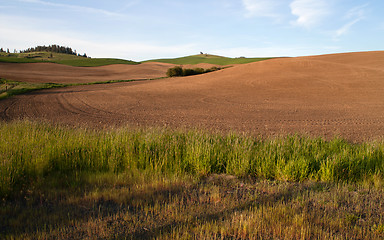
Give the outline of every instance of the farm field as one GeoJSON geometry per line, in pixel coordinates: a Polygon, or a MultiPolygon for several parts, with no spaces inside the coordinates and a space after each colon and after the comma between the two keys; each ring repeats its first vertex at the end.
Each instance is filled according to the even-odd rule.
{"type": "MultiPolygon", "coordinates": [[[[74,86],[65,88],[45,90],[11,98],[0,102],[0,117],[5,120],[24,118],[47,120],[56,123],[102,127],[131,125],[183,127],[202,128],[223,131],[237,131],[266,136],[274,136],[289,133],[293,134],[298,133],[324,137],[328,139],[337,136],[356,142],[381,138],[384,134],[384,114],[383,110],[384,98],[382,91],[384,84],[382,80],[384,68],[383,62],[384,52],[365,52],[318,56],[274,59],[235,66],[211,73],[196,76],[104,85],[74,86]]],[[[164,76],[167,66],[163,63],[145,63],[138,65],[115,65],[93,68],[77,68],[59,65],[1,65],[5,76],[15,80],[62,83],[77,82],[94,82],[99,80],[147,78],[164,76]],[[139,75],[129,74],[131,68],[139,75]],[[37,69],[51,69],[45,73],[37,69]]]]}
{"type": "Polygon", "coordinates": [[[24,82],[35,83],[58,83],[62,84],[75,83],[86,83],[102,81],[118,80],[147,79],[165,77],[166,70],[174,65],[170,64],[158,63],[145,63],[137,65],[116,64],[96,67],[76,67],[59,64],[51,63],[0,63],[0,70],[3,78],[24,82]]]}
{"type": "MultiPolygon", "coordinates": [[[[151,61],[140,63],[132,62],[115,59],[93,59],[63,54],[54,53],[54,56],[59,59],[54,62],[52,59],[44,58],[44,62],[34,59],[24,58],[17,53],[18,57],[0,57],[0,70],[2,78],[29,83],[45,83],[74,84],[89,83],[110,81],[129,80],[136,80],[151,79],[165,77],[168,69],[175,66],[180,65],[186,68],[201,68],[208,69],[214,67],[222,67],[220,64],[197,62],[194,64],[183,64],[175,58],[177,64],[151,61]],[[98,61],[100,64],[93,64],[98,61]],[[76,64],[81,62],[83,64],[76,64]]],[[[39,56],[48,56],[48,53],[38,53],[39,56]]],[[[229,67],[232,65],[227,65],[223,67],[229,67]]],[[[193,58],[192,56],[185,59],[193,58]]]]}
{"type": "MultiPolygon", "coordinates": [[[[384,147],[383,143],[384,129],[384,52],[376,51],[290,58],[278,58],[238,65],[205,74],[185,77],[164,78],[166,70],[176,64],[149,62],[133,65],[114,65],[94,67],[77,67],[48,63],[0,63],[1,78],[32,84],[82,84],[106,81],[135,79],[139,81],[71,86],[35,91],[0,100],[0,181],[0,238],[11,239],[293,239],[384,239],[384,147]]],[[[211,67],[211,63],[198,63],[182,67],[211,67]]]]}

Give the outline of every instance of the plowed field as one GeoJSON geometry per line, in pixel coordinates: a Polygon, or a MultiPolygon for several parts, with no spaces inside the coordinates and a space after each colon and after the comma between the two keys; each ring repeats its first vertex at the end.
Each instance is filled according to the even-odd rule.
{"type": "Polygon", "coordinates": [[[117,80],[146,79],[165,77],[167,69],[174,66],[173,64],[161,63],[144,63],[137,65],[127,65],[123,64],[102,66],[98,67],[76,67],[59,64],[51,63],[0,63],[0,69],[1,77],[8,79],[19,81],[37,83],[86,83],[102,81],[117,80]]]}
{"type": "MultiPolygon", "coordinates": [[[[352,141],[383,138],[384,134],[384,52],[361,52],[318,56],[273,59],[265,61],[241,65],[202,75],[187,77],[102,85],[80,86],[34,92],[0,101],[0,117],[5,120],[20,118],[43,119],[50,121],[73,125],[82,124],[86,126],[103,127],[126,125],[185,127],[195,127],[226,131],[230,130],[250,132],[254,134],[269,135],[292,133],[302,133],[329,138],[338,135],[352,141]]],[[[96,79],[104,77],[98,75],[104,68],[87,68],[87,79],[96,79]]],[[[72,78],[81,79],[81,73],[73,72],[72,78]]],[[[103,73],[108,75],[108,70],[103,73]]]]}

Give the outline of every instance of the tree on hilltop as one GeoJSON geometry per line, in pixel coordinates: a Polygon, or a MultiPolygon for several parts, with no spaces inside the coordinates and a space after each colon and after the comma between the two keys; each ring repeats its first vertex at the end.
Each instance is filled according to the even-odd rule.
{"type": "Polygon", "coordinates": [[[59,53],[68,54],[78,56],[88,57],[87,56],[84,52],[84,55],[81,55],[76,52],[76,50],[72,50],[72,48],[63,46],[61,46],[54,44],[55,45],[43,46],[38,46],[26,49],[27,50],[20,50],[20,53],[40,52],[44,52],[59,53]]]}

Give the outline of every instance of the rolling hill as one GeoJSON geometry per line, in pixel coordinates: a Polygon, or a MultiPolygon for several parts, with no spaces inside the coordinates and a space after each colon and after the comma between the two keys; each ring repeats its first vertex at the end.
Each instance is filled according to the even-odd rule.
{"type": "Polygon", "coordinates": [[[139,62],[135,62],[130,60],[111,58],[88,58],[69,54],[57,53],[43,52],[21,53],[4,53],[4,52],[0,54],[0,62],[17,63],[35,63],[48,62],[80,67],[92,67],[116,64],[126,64],[133,65],[148,62],[154,62],[167,63],[179,65],[187,65],[208,64],[224,66],[226,65],[243,64],[270,59],[272,58],[244,58],[246,57],[234,58],[225,57],[207,54],[202,54],[170,59],[156,59],[139,62]]]}
{"type": "Polygon", "coordinates": [[[128,60],[109,58],[88,58],[74,55],[70,54],[56,53],[52,53],[52,57],[50,52],[33,52],[31,53],[0,53],[0,62],[17,63],[37,63],[46,62],[62,64],[71,66],[84,67],[92,67],[108,65],[115,64],[127,64],[132,65],[140,63],[128,60]]]}
{"type": "Polygon", "coordinates": [[[195,55],[177,58],[167,59],[158,59],[143,61],[146,62],[158,62],[175,64],[179,65],[194,64],[206,63],[218,65],[227,65],[242,64],[260,61],[270,59],[272,58],[246,58],[242,57],[238,58],[231,58],[214,55],[206,54],[198,54],[200,55],[195,55]]]}
{"type": "MultiPolygon", "coordinates": [[[[84,83],[88,83],[104,81],[143,79],[148,79],[165,77],[167,69],[173,66],[172,64],[160,63],[125,64],[114,64],[91,67],[78,67],[61,64],[57,64],[48,62],[26,63],[12,63],[0,62],[0,69],[1,77],[10,80],[32,83],[56,83],[63,84],[84,83]]],[[[83,61],[87,61],[91,59],[86,59],[83,61]]]]}
{"type": "Polygon", "coordinates": [[[20,95],[0,102],[0,111],[2,119],[17,119],[24,116],[69,124],[77,123],[89,126],[100,127],[130,124],[134,125],[151,126],[194,127],[225,131],[234,131],[248,132],[258,135],[275,135],[291,133],[301,133],[330,138],[337,134],[351,141],[360,141],[384,136],[384,96],[381,91],[384,87],[384,52],[367,52],[291,58],[280,58],[238,65],[215,72],[195,76],[126,83],[118,83],[107,85],[76,86],[55,90],[43,90],[38,94],[20,95]]]}

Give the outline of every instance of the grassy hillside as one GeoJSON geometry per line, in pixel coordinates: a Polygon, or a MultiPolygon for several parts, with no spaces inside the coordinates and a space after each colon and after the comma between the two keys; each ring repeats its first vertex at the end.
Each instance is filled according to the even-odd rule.
{"type": "Polygon", "coordinates": [[[72,66],[87,67],[91,67],[108,65],[115,64],[139,64],[139,63],[127,60],[120,59],[104,58],[86,58],[68,54],[57,53],[53,53],[51,58],[51,53],[47,52],[35,52],[33,53],[9,53],[11,54],[4,53],[0,53],[0,62],[23,63],[30,63],[49,62],[68,65],[72,66]]]}
{"type": "Polygon", "coordinates": [[[192,64],[207,63],[221,65],[241,64],[260,61],[269,59],[271,58],[231,58],[213,55],[205,54],[198,54],[200,55],[195,55],[177,58],[171,59],[157,59],[145,61],[146,62],[158,62],[176,64],[192,64]]]}
{"type": "Polygon", "coordinates": [[[0,124],[0,239],[7,239],[331,239],[384,239],[383,175],[384,169],[384,146],[382,142],[354,145],[339,139],[328,141],[293,136],[266,140],[240,134],[213,134],[196,131],[180,131],[165,129],[138,129],[126,128],[111,130],[86,130],[24,121],[0,124]]]}
{"type": "MultiPolygon", "coordinates": [[[[109,58],[86,58],[73,55],[69,54],[55,53],[52,54],[52,58],[50,52],[35,52],[31,53],[0,53],[0,62],[21,63],[30,63],[49,62],[73,66],[86,67],[91,67],[108,65],[115,64],[139,64],[141,63],[128,60],[109,58]]],[[[144,62],[159,62],[175,64],[191,64],[208,63],[212,64],[221,65],[242,64],[270,59],[271,58],[231,58],[213,55],[205,54],[201,54],[199,55],[195,55],[171,59],[158,59],[143,61],[144,62]]]]}

